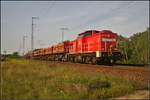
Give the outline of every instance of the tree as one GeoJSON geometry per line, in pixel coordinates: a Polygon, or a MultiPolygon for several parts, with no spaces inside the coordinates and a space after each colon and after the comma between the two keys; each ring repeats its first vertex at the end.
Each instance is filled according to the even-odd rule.
{"type": "Polygon", "coordinates": [[[148,29],[150,28],[147,28],[147,30],[143,32],[137,33],[133,35],[129,38],[126,38],[120,35],[119,38],[119,48],[124,56],[124,59],[120,62],[124,63],[139,64],[147,64],[148,62],[148,46],[149,48],[148,43],[148,39],[149,41],[148,35],[149,31],[148,29]]]}

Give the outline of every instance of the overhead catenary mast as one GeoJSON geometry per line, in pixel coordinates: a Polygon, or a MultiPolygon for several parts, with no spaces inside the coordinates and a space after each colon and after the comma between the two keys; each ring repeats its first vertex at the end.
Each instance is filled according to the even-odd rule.
{"type": "Polygon", "coordinates": [[[23,36],[23,54],[21,55],[24,55],[25,51],[25,38],[27,38],[27,36],[23,36]]]}
{"type": "Polygon", "coordinates": [[[32,26],[31,39],[31,51],[34,50],[34,27],[35,23],[34,25],[34,19],[38,19],[40,17],[32,17],[32,26]]]}
{"type": "Polygon", "coordinates": [[[62,31],[62,43],[64,40],[64,30],[68,30],[68,28],[60,28],[62,31]]]}

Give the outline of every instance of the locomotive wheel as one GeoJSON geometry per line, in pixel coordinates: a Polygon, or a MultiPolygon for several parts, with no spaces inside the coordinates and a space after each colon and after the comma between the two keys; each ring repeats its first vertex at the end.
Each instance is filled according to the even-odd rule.
{"type": "Polygon", "coordinates": [[[92,64],[97,64],[97,60],[94,56],[92,59],[92,64]]]}
{"type": "Polygon", "coordinates": [[[77,55],[74,59],[74,62],[77,63],[78,61],[77,55]]]}
{"type": "Polygon", "coordinates": [[[88,64],[89,62],[88,57],[85,57],[85,63],[88,64]]]}
{"type": "Polygon", "coordinates": [[[110,60],[107,56],[107,58],[103,58],[102,60],[102,64],[106,65],[110,65],[110,60]]]}
{"type": "Polygon", "coordinates": [[[71,62],[74,62],[73,57],[70,58],[71,62]]]}
{"type": "Polygon", "coordinates": [[[112,57],[108,57],[110,58],[107,58],[107,65],[112,66],[114,63],[114,59],[112,57]]]}
{"type": "Polygon", "coordinates": [[[85,61],[85,57],[82,57],[82,62],[84,65],[85,61]]]}
{"type": "Polygon", "coordinates": [[[86,57],[86,64],[92,64],[92,58],[90,57],[86,57]]]}

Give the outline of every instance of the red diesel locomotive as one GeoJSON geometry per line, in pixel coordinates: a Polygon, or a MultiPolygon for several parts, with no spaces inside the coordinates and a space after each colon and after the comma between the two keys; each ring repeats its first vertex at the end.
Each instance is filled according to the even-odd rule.
{"type": "Polygon", "coordinates": [[[121,55],[119,50],[118,49],[118,41],[117,43],[118,38],[117,34],[112,32],[113,31],[105,30],[100,31],[94,30],[89,30],[82,33],[78,34],[78,36],[75,40],[71,41],[67,41],[47,48],[45,48],[35,51],[30,52],[25,55],[26,58],[30,58],[43,60],[60,61],[67,61],[84,63],[99,64],[112,64],[116,62],[120,57],[121,55]]]}

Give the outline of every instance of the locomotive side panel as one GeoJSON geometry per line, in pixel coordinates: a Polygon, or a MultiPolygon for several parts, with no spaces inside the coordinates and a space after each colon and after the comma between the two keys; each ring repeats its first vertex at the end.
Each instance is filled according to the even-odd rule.
{"type": "Polygon", "coordinates": [[[75,39],[74,41],[70,41],[68,46],[69,50],[69,54],[73,54],[77,53],[77,49],[78,51],[77,46],[77,41],[75,39]]]}
{"type": "Polygon", "coordinates": [[[74,53],[82,53],[83,48],[83,44],[82,40],[84,40],[82,38],[78,38],[77,40],[76,38],[76,52],[74,53]]]}
{"type": "Polygon", "coordinates": [[[99,37],[100,39],[100,35],[98,34],[93,34],[91,37],[87,38],[86,44],[87,46],[86,52],[94,52],[99,51],[101,46],[100,41],[99,37]]]}

